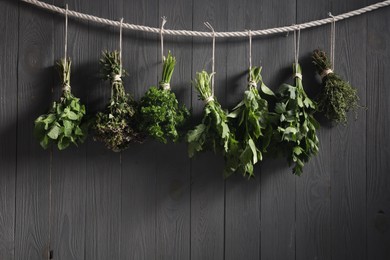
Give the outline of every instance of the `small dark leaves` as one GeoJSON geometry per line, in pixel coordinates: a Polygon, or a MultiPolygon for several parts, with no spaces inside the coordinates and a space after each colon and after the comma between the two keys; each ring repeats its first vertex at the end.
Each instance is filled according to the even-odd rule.
{"type": "Polygon", "coordinates": [[[95,134],[95,140],[99,140],[105,144],[107,148],[117,152],[124,150],[133,142],[143,142],[144,137],[136,127],[137,124],[135,114],[137,104],[130,95],[126,93],[120,76],[124,75],[124,69],[120,75],[120,67],[119,54],[117,51],[109,52],[105,51],[100,62],[102,69],[103,78],[111,81],[112,93],[110,101],[105,110],[105,111],[97,113],[94,126],[95,134]]]}
{"type": "Polygon", "coordinates": [[[170,91],[169,87],[163,87],[165,86],[169,86],[176,62],[175,58],[169,52],[167,57],[164,61],[162,76],[162,80],[160,82],[160,87],[151,87],[142,98],[139,105],[140,125],[140,129],[157,140],[165,144],[169,138],[171,140],[176,143],[180,138],[179,131],[184,124],[189,115],[189,113],[185,106],[179,107],[178,101],[174,93],[170,91]]]}
{"type": "Polygon", "coordinates": [[[207,150],[211,150],[215,152],[221,152],[225,157],[230,149],[235,149],[237,142],[234,137],[234,135],[230,130],[228,123],[227,113],[223,110],[218,102],[212,95],[211,84],[211,80],[214,75],[213,74],[209,74],[205,71],[197,72],[194,86],[198,90],[200,100],[207,102],[204,109],[204,115],[201,123],[187,133],[186,140],[188,144],[188,152],[190,157],[193,157],[196,153],[207,150]]]}
{"type": "Polygon", "coordinates": [[[71,63],[70,59],[62,59],[57,65],[64,89],[63,94],[59,102],[54,102],[48,113],[38,117],[35,121],[34,133],[43,148],[47,149],[51,143],[55,143],[59,150],[63,150],[71,144],[77,145],[78,143],[82,143],[86,138],[88,130],[88,123],[84,117],[86,113],[85,106],[81,104],[79,99],[73,96],[70,90],[70,69],[71,63]]]}
{"type": "Polygon", "coordinates": [[[357,109],[362,106],[358,105],[359,99],[356,89],[352,87],[349,83],[344,80],[337,74],[331,71],[332,64],[324,51],[319,50],[315,50],[312,55],[313,61],[318,73],[322,76],[322,84],[323,88],[318,98],[318,110],[324,113],[329,120],[338,123],[347,124],[347,114],[350,110],[355,112],[355,117],[357,117],[357,109]]]}
{"type": "MultiPolygon", "coordinates": [[[[295,86],[284,84],[280,87],[277,96],[278,102],[275,106],[275,112],[271,115],[273,124],[275,129],[273,139],[276,142],[275,147],[285,153],[290,164],[294,164],[293,173],[297,175],[301,175],[303,169],[304,163],[308,161],[311,157],[317,153],[319,148],[319,141],[315,130],[319,128],[319,125],[312,115],[316,110],[316,105],[306,94],[303,88],[302,80],[299,76],[295,76],[295,86]]],[[[294,75],[302,73],[299,64],[294,64],[293,69],[294,75]]]]}
{"type": "Polygon", "coordinates": [[[263,83],[261,73],[261,67],[253,67],[249,72],[250,74],[248,88],[244,93],[244,98],[228,115],[231,128],[236,127],[235,134],[238,141],[237,146],[229,150],[225,171],[225,176],[230,176],[233,172],[238,171],[250,177],[254,176],[253,172],[254,166],[257,162],[262,160],[263,156],[263,152],[265,152],[272,135],[272,129],[269,120],[268,102],[264,98],[260,97],[266,95],[274,96],[274,93],[263,83]],[[258,82],[261,86],[258,91],[257,87],[258,82]]]}

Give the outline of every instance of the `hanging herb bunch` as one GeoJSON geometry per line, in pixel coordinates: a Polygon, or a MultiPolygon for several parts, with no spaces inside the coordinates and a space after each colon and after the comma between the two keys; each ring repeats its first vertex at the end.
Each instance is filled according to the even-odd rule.
{"type": "Polygon", "coordinates": [[[162,79],[159,84],[159,88],[154,86],[149,89],[141,100],[139,105],[140,129],[157,140],[163,143],[167,143],[168,138],[169,139],[176,143],[179,139],[179,128],[182,127],[189,115],[188,111],[184,105],[179,107],[178,101],[174,93],[170,89],[170,83],[176,62],[176,60],[169,52],[166,58],[164,57],[163,69],[162,74],[162,79]]]}
{"type": "Polygon", "coordinates": [[[64,150],[71,144],[77,145],[85,140],[88,130],[88,124],[84,119],[86,112],[85,106],[80,103],[80,99],[73,96],[71,92],[70,81],[71,62],[69,58],[67,59],[62,59],[57,63],[57,67],[62,83],[63,89],[62,96],[59,102],[54,102],[48,113],[38,117],[35,121],[34,133],[43,148],[47,149],[51,143],[55,143],[59,150],[64,150]]]}
{"type": "Polygon", "coordinates": [[[262,67],[252,67],[249,71],[249,81],[248,88],[244,93],[244,98],[228,115],[231,124],[236,126],[235,134],[238,141],[238,149],[230,150],[227,157],[227,162],[225,170],[225,174],[228,176],[238,170],[240,172],[249,177],[254,177],[253,171],[254,165],[263,158],[263,152],[265,152],[270,142],[272,135],[272,128],[269,121],[268,103],[262,96],[267,95],[274,96],[274,94],[263,82],[261,74],[262,67]],[[257,86],[260,82],[260,88],[258,91],[257,86]]]}
{"type": "Polygon", "coordinates": [[[117,51],[109,52],[105,51],[100,61],[102,68],[103,79],[111,81],[111,99],[104,112],[97,112],[94,128],[96,132],[95,135],[95,140],[98,140],[104,143],[108,149],[117,152],[124,150],[133,142],[137,142],[139,143],[143,141],[143,136],[136,127],[137,123],[135,117],[136,107],[136,103],[131,96],[127,93],[125,91],[122,79],[126,72],[121,68],[119,54],[117,51]]]}
{"type": "Polygon", "coordinates": [[[356,89],[352,87],[349,83],[344,80],[337,74],[333,72],[331,62],[324,51],[318,49],[314,51],[312,56],[313,62],[318,72],[322,79],[322,84],[323,88],[318,98],[318,109],[320,112],[324,112],[325,116],[330,120],[337,123],[347,124],[347,112],[353,110],[357,117],[357,109],[362,106],[358,105],[359,99],[356,89]]]}
{"type": "Polygon", "coordinates": [[[204,115],[201,123],[187,133],[186,140],[188,144],[188,152],[190,157],[193,157],[196,153],[207,150],[211,150],[215,152],[220,152],[224,155],[228,152],[230,148],[237,145],[237,141],[235,140],[234,135],[229,128],[227,114],[212,94],[211,83],[214,73],[210,74],[203,70],[203,71],[197,73],[194,85],[199,94],[199,99],[205,102],[204,115]]]}
{"type": "Polygon", "coordinates": [[[279,88],[277,95],[278,101],[275,106],[274,121],[276,123],[275,128],[275,139],[281,149],[287,156],[289,164],[294,164],[293,173],[301,176],[303,168],[305,162],[308,162],[312,155],[314,155],[318,152],[319,146],[319,141],[315,130],[319,128],[318,122],[314,119],[313,114],[316,110],[316,104],[308,97],[303,88],[302,79],[302,72],[299,63],[294,63],[293,68],[295,82],[295,86],[284,84],[279,88]]]}

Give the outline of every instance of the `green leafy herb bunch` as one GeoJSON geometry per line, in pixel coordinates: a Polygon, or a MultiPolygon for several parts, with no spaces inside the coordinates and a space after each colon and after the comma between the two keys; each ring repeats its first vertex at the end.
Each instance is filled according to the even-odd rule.
{"type": "Polygon", "coordinates": [[[121,67],[119,55],[119,51],[111,51],[113,52],[103,51],[103,57],[99,60],[102,67],[103,79],[110,81],[112,89],[110,101],[105,110],[97,113],[94,126],[95,134],[95,139],[103,142],[108,149],[117,152],[124,150],[133,142],[143,142],[143,135],[137,128],[136,116],[137,104],[129,94],[125,92],[125,90],[122,79],[126,72],[121,67]]]}
{"type": "Polygon", "coordinates": [[[169,139],[176,143],[180,139],[179,130],[184,124],[189,115],[188,111],[184,105],[180,107],[177,99],[174,93],[170,89],[170,83],[176,62],[176,60],[169,52],[163,63],[162,79],[159,84],[159,87],[153,86],[149,89],[141,99],[139,105],[140,129],[150,136],[163,143],[167,143],[168,138],[169,139]]]}
{"type": "Polygon", "coordinates": [[[325,116],[331,121],[338,123],[347,124],[347,112],[353,110],[357,115],[357,109],[360,107],[358,103],[359,101],[359,97],[356,89],[352,87],[349,83],[344,80],[337,74],[333,72],[331,62],[324,51],[316,49],[312,55],[313,62],[322,79],[322,84],[323,88],[318,99],[318,109],[320,112],[324,112],[325,116]]]}
{"type": "Polygon", "coordinates": [[[310,157],[318,152],[319,146],[319,141],[315,130],[319,128],[318,122],[314,119],[313,114],[316,110],[316,104],[307,95],[304,90],[302,82],[302,72],[299,64],[293,64],[293,70],[295,81],[295,85],[284,84],[280,86],[277,95],[278,101],[275,105],[274,118],[276,132],[274,136],[279,148],[286,154],[289,164],[294,164],[293,173],[297,175],[301,175],[303,170],[304,163],[309,161],[310,157]]]}
{"type": "Polygon", "coordinates": [[[54,102],[48,113],[38,117],[35,121],[34,133],[43,148],[47,149],[51,143],[55,143],[59,150],[64,150],[71,144],[77,145],[85,140],[88,130],[88,124],[84,119],[86,112],[85,106],[80,103],[80,99],[73,96],[70,85],[71,59],[62,59],[57,63],[57,67],[62,82],[63,92],[59,102],[54,102]]]}
{"type": "Polygon", "coordinates": [[[227,112],[223,110],[221,106],[213,95],[211,85],[212,78],[214,74],[209,74],[204,70],[196,73],[196,77],[194,85],[199,94],[199,99],[205,102],[204,113],[203,118],[201,123],[187,133],[186,140],[188,144],[188,152],[190,157],[193,157],[196,153],[207,150],[211,150],[215,152],[221,152],[224,156],[228,153],[230,148],[237,146],[237,141],[235,140],[233,132],[231,132],[228,123],[227,112]]]}
{"type": "Polygon", "coordinates": [[[249,73],[249,82],[247,90],[244,93],[244,98],[228,115],[231,125],[231,127],[236,126],[235,135],[238,141],[238,149],[230,150],[227,157],[227,161],[225,169],[225,175],[228,176],[238,170],[240,172],[250,177],[254,176],[253,172],[254,166],[257,162],[262,160],[264,153],[270,142],[272,135],[272,128],[269,121],[268,101],[261,96],[267,95],[274,96],[274,94],[263,82],[261,74],[262,67],[251,67],[249,73]],[[260,82],[260,88],[258,91],[257,86],[260,82]]]}

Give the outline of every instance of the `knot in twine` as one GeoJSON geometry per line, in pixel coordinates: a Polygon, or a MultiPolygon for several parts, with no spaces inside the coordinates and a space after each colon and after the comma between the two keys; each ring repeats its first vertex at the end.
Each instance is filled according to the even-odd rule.
{"type": "Polygon", "coordinates": [[[302,74],[300,73],[295,73],[293,76],[293,78],[298,78],[302,80],[302,74]]]}
{"type": "Polygon", "coordinates": [[[255,87],[256,88],[257,87],[257,83],[255,81],[251,80],[250,82],[249,80],[249,87],[255,87]]]}
{"type": "Polygon", "coordinates": [[[328,75],[333,73],[333,70],[328,68],[329,69],[325,69],[320,75],[321,79],[322,79],[328,75]]]}
{"type": "Polygon", "coordinates": [[[163,90],[170,90],[170,83],[160,83],[160,88],[161,86],[163,90]]]}
{"type": "Polygon", "coordinates": [[[119,74],[114,74],[113,77],[113,81],[122,82],[121,75],[119,74]]]}
{"type": "Polygon", "coordinates": [[[71,87],[68,83],[64,83],[66,84],[63,84],[62,91],[65,92],[70,92],[71,91],[71,87]]]}
{"type": "Polygon", "coordinates": [[[214,97],[212,96],[210,96],[205,99],[205,103],[207,104],[212,101],[214,101],[214,97]]]}

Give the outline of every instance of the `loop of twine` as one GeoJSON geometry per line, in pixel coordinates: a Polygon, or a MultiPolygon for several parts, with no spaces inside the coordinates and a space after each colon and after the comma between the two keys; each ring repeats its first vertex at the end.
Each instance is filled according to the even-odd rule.
{"type": "Polygon", "coordinates": [[[120,23],[120,31],[119,48],[119,56],[120,68],[119,75],[121,78],[122,74],[122,69],[123,71],[122,66],[122,36],[123,22],[123,18],[121,18],[120,23]]]}
{"type": "Polygon", "coordinates": [[[322,79],[328,75],[334,72],[333,71],[333,70],[329,68],[329,69],[324,70],[320,75],[321,79],[322,79]]]}
{"type": "Polygon", "coordinates": [[[300,73],[295,73],[293,76],[293,78],[298,78],[302,80],[302,74],[300,73]]]}
{"type": "Polygon", "coordinates": [[[160,88],[161,86],[163,90],[170,90],[170,83],[160,83],[160,88]]]}
{"type": "Polygon", "coordinates": [[[300,40],[300,25],[296,25],[296,29],[294,31],[294,52],[295,60],[295,64],[298,65],[299,57],[300,40]]]}
{"type": "Polygon", "coordinates": [[[163,41],[164,25],[166,24],[167,20],[165,16],[163,16],[162,18],[161,16],[162,22],[160,30],[160,38],[161,48],[161,52],[162,64],[164,61],[164,52],[163,41]]]}
{"type": "MultiPolygon", "coordinates": [[[[209,28],[212,32],[213,33],[212,42],[212,72],[213,76],[215,73],[215,37],[215,31],[214,29],[209,22],[204,22],[205,26],[209,28]]],[[[212,96],[214,96],[214,76],[212,78],[211,85],[212,92],[212,96]]]]}
{"type": "Polygon", "coordinates": [[[64,47],[64,58],[66,61],[67,57],[67,50],[68,34],[68,4],[66,4],[65,15],[65,30],[64,47]]]}
{"type": "Polygon", "coordinates": [[[335,30],[335,26],[336,22],[335,15],[334,17],[330,11],[328,14],[331,18],[332,17],[331,29],[330,38],[330,53],[331,65],[332,63],[331,69],[334,70],[334,66],[335,50],[335,37],[336,35],[335,30]]]}
{"type": "Polygon", "coordinates": [[[251,30],[248,30],[249,44],[249,53],[248,58],[249,56],[249,69],[253,68],[252,67],[252,34],[251,30]]]}
{"type": "Polygon", "coordinates": [[[68,91],[69,93],[71,90],[71,86],[67,83],[65,83],[62,88],[63,93],[64,92],[68,91]]]}
{"type": "Polygon", "coordinates": [[[250,88],[251,86],[256,88],[257,87],[257,83],[255,81],[251,80],[250,79],[249,84],[250,88]]]}
{"type": "Polygon", "coordinates": [[[210,96],[205,99],[205,103],[207,104],[212,101],[214,101],[214,97],[212,96],[210,96]]]}

